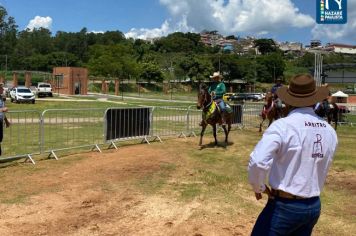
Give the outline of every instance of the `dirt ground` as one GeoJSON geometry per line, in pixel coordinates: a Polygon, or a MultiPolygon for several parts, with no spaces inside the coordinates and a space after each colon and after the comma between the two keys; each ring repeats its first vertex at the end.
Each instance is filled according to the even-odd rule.
{"type": "MultiPolygon", "coordinates": [[[[221,212],[219,206],[205,203],[205,199],[196,198],[190,201],[181,201],[164,194],[148,194],[137,187],[137,180],[145,178],[165,164],[173,163],[182,168],[176,171],[184,171],[184,158],[174,152],[174,142],[170,148],[162,148],[164,144],[141,145],[135,145],[98,153],[88,153],[65,157],[58,161],[52,160],[45,160],[37,162],[36,166],[25,164],[2,168],[1,173],[2,184],[0,188],[0,197],[2,201],[0,205],[0,235],[192,235],[196,236],[205,235],[248,235],[255,221],[255,216],[245,216],[243,212],[234,218],[221,212]]],[[[197,139],[192,138],[189,142],[181,138],[177,141],[190,145],[196,145],[197,139]]],[[[176,176],[169,176],[173,182],[176,176]]]]}
{"type": "MultiPolygon", "coordinates": [[[[164,143],[155,142],[151,144],[119,146],[118,150],[106,150],[102,153],[92,152],[60,157],[60,161],[52,160],[37,160],[36,165],[28,164],[12,164],[5,167],[0,166],[0,235],[129,235],[190,235],[194,236],[237,235],[249,235],[256,219],[266,200],[256,201],[246,178],[246,169],[249,154],[259,136],[246,132],[242,135],[233,132],[229,147],[211,147],[212,137],[205,138],[203,143],[207,144],[203,150],[198,149],[198,138],[176,139],[164,140],[164,143]]],[[[353,218],[356,213],[353,206],[355,202],[356,176],[353,171],[346,171],[340,168],[335,168],[330,170],[327,182],[328,196],[323,199],[324,208],[319,222],[314,230],[313,235],[351,235],[355,228],[353,218]],[[343,217],[339,214],[346,214],[350,217],[343,217]]]]}

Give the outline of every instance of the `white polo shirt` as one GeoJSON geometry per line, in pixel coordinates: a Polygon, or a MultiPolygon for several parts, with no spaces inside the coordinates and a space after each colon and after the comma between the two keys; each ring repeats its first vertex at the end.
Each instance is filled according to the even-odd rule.
{"type": "Polygon", "coordinates": [[[308,198],[310,197],[319,196],[324,184],[328,170],[332,161],[338,142],[335,130],[325,121],[316,115],[311,107],[305,107],[292,110],[287,117],[278,120],[272,123],[270,127],[264,132],[263,136],[251,154],[248,169],[248,179],[255,192],[260,193],[265,190],[265,180],[269,172],[269,183],[272,188],[282,190],[294,195],[308,198]]]}

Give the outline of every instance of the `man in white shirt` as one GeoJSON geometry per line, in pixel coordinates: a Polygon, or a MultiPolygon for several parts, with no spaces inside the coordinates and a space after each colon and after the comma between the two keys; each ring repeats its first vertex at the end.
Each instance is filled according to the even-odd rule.
{"type": "Polygon", "coordinates": [[[269,199],[265,207],[259,216],[252,231],[252,235],[311,235],[314,226],[318,220],[321,206],[319,196],[325,182],[326,176],[338,143],[336,133],[330,125],[314,113],[313,105],[327,97],[330,91],[325,87],[317,88],[312,76],[305,73],[292,78],[288,87],[282,87],[277,90],[278,97],[289,106],[290,111],[287,117],[275,121],[265,132],[263,136],[251,154],[248,169],[248,179],[253,188],[257,200],[262,199],[262,193],[266,193],[269,199]],[[270,188],[264,184],[268,175],[270,188]]]}

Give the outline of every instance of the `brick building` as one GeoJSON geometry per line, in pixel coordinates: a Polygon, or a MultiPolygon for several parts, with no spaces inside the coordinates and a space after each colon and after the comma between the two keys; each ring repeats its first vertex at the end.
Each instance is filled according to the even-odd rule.
{"type": "Polygon", "coordinates": [[[88,71],[86,68],[76,67],[54,67],[53,70],[53,79],[52,84],[53,88],[53,92],[58,93],[72,95],[86,95],[88,87],[88,71]]]}

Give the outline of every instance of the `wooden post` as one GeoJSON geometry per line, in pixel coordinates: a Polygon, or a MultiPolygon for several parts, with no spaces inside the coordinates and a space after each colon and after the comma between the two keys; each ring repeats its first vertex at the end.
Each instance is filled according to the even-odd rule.
{"type": "Polygon", "coordinates": [[[106,93],[106,84],[105,80],[102,80],[101,92],[104,94],[106,93]]]}
{"type": "Polygon", "coordinates": [[[107,82],[109,81],[105,82],[105,94],[108,94],[109,92],[109,82],[107,82]]]}
{"type": "Polygon", "coordinates": [[[32,75],[31,77],[31,72],[26,71],[25,74],[25,87],[30,88],[31,84],[31,79],[32,75]]]}
{"type": "Polygon", "coordinates": [[[15,72],[13,72],[13,87],[17,87],[18,85],[18,74],[15,72]]]}
{"type": "Polygon", "coordinates": [[[115,79],[115,95],[118,96],[119,92],[119,80],[117,79],[115,79]]]}

